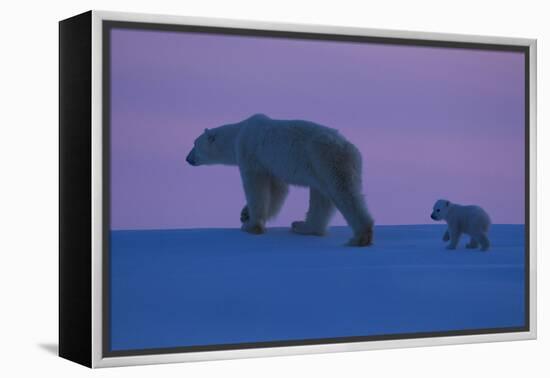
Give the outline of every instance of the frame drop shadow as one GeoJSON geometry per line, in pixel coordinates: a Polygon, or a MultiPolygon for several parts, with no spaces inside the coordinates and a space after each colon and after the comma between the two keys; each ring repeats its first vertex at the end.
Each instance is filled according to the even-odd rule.
{"type": "Polygon", "coordinates": [[[57,356],[59,353],[59,347],[57,343],[40,343],[36,345],[41,349],[49,353],[57,356]]]}

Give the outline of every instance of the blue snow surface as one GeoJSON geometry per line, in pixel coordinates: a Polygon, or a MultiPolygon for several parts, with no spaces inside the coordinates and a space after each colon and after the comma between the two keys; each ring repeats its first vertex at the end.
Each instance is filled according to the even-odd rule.
{"type": "Polygon", "coordinates": [[[260,342],[466,330],[524,326],[524,225],[493,225],[490,232],[492,247],[488,252],[464,249],[469,238],[463,236],[458,249],[450,252],[441,239],[445,229],[444,225],[414,225],[410,226],[376,226],[375,245],[368,248],[346,247],[345,243],[352,234],[348,227],[333,227],[325,238],[292,234],[288,228],[271,228],[265,235],[249,235],[237,229],[211,229],[111,231],[110,290],[111,351],[260,342]]]}

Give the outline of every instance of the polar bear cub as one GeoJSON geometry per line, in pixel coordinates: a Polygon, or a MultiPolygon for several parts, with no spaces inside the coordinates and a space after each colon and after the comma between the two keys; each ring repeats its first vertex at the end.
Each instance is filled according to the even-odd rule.
{"type": "Polygon", "coordinates": [[[340,211],[355,234],[348,244],[356,246],[372,245],[374,221],[367,209],[362,192],[362,160],[359,150],[336,130],[304,120],[276,120],[262,114],[257,114],[242,121],[206,130],[196,141],[186,160],[192,166],[216,164],[233,165],[239,168],[246,199],[246,204],[240,214],[243,231],[255,234],[265,233],[265,223],[279,212],[287,195],[289,185],[309,187],[310,192],[309,207],[305,219],[291,223],[292,231],[299,234],[324,236],[335,208],[340,211]]]}
{"type": "Polygon", "coordinates": [[[488,251],[490,244],[487,234],[489,230],[490,222],[489,216],[480,206],[464,206],[452,203],[448,200],[440,199],[434,204],[431,218],[436,221],[443,220],[447,222],[448,228],[443,237],[443,241],[451,240],[446,249],[456,249],[462,232],[470,236],[470,241],[465,248],[474,249],[480,245],[482,251],[488,251]]]}

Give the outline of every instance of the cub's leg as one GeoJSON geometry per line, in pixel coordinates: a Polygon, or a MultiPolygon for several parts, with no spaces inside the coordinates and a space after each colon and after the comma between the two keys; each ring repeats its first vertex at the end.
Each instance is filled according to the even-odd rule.
{"type": "Polygon", "coordinates": [[[488,251],[490,247],[490,242],[485,232],[480,232],[480,233],[476,235],[476,239],[478,240],[481,245],[481,250],[484,251],[488,251]]]}
{"type": "Polygon", "coordinates": [[[466,243],[466,248],[470,249],[474,249],[478,248],[479,244],[477,239],[474,237],[472,236],[470,237],[470,241],[467,245],[466,243]]]}
{"type": "Polygon", "coordinates": [[[265,223],[268,216],[270,193],[270,183],[269,176],[249,170],[241,169],[241,177],[243,184],[247,205],[241,213],[241,219],[244,219],[241,229],[246,232],[257,234],[261,234],[265,232],[265,223]]]}
{"type": "Polygon", "coordinates": [[[321,236],[325,234],[331,217],[333,214],[335,209],[333,204],[330,199],[314,188],[310,188],[310,194],[309,207],[305,221],[296,221],[292,223],[292,231],[299,234],[321,236]]]}
{"type": "Polygon", "coordinates": [[[450,250],[454,250],[457,246],[460,239],[461,233],[460,231],[452,227],[449,227],[450,242],[446,248],[450,250]]]}

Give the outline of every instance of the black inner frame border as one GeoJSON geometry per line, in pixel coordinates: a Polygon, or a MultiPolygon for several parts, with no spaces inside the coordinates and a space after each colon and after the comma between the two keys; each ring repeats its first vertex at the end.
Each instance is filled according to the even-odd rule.
{"type": "Polygon", "coordinates": [[[279,31],[253,29],[170,24],[118,21],[102,21],[102,105],[103,109],[102,120],[102,163],[103,175],[102,180],[103,209],[102,230],[103,234],[102,247],[102,357],[117,357],[177,353],[282,347],[390,340],[507,333],[526,332],[530,330],[530,161],[530,46],[471,42],[442,41],[422,39],[329,34],[324,33],[279,31]],[[122,350],[111,351],[110,342],[111,331],[110,316],[110,147],[110,127],[111,105],[110,91],[111,79],[110,65],[111,43],[111,33],[112,29],[126,29],[148,31],[161,31],[276,38],[335,41],[408,46],[520,52],[524,54],[524,70],[525,92],[524,97],[525,159],[524,172],[525,178],[524,197],[525,216],[524,285],[524,310],[525,318],[523,327],[490,328],[478,329],[379,335],[290,340],[176,347],[122,350]]]}

